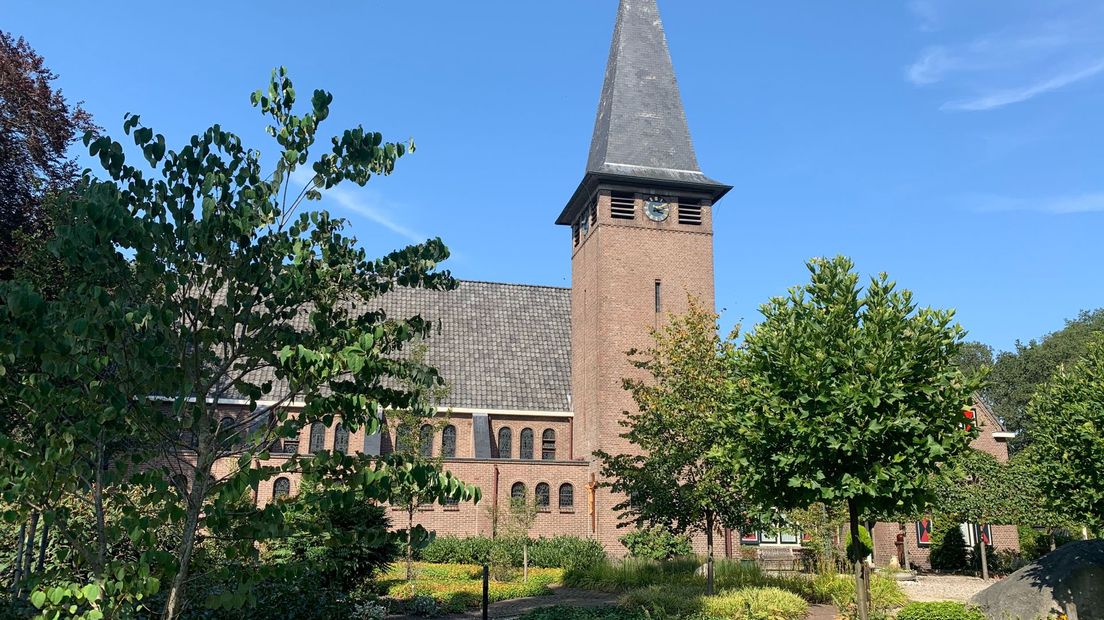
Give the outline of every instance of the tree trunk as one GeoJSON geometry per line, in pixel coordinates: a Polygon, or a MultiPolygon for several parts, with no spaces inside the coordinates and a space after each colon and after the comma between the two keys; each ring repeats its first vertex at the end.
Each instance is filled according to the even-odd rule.
{"type": "Polygon", "coordinates": [[[413,528],[414,503],[412,500],[407,507],[408,522],[406,548],[406,580],[412,584],[414,578],[413,557],[413,538],[412,534],[413,528]]]}
{"type": "Polygon", "coordinates": [[[707,513],[706,518],[706,533],[707,551],[706,574],[706,595],[711,597],[714,593],[714,518],[712,513],[707,513]]]}
{"type": "MultiPolygon", "coordinates": [[[[24,556],[22,560],[23,566],[22,572],[23,578],[23,582],[27,582],[30,578],[32,574],[32,570],[35,553],[35,542],[37,531],[38,522],[40,518],[40,513],[36,511],[32,513],[25,544],[24,545],[24,556]]],[[[22,586],[18,589],[22,593],[22,586]]]]}
{"type": "MultiPolygon", "coordinates": [[[[178,570],[172,581],[163,615],[163,620],[177,620],[184,598],[189,575],[189,567],[195,544],[200,515],[207,494],[211,467],[207,462],[206,455],[197,454],[197,465],[187,508],[181,540],[176,552],[178,564],[178,570]]],[[[206,438],[201,438],[197,451],[202,450],[206,442],[206,438]]]]}
{"type": "Polygon", "coordinates": [[[1082,528],[1083,540],[1087,540],[1086,541],[1090,539],[1089,531],[1087,526],[1083,526],[1082,528]]]}
{"type": "Polygon", "coordinates": [[[1051,552],[1056,551],[1056,540],[1053,528],[1048,528],[1049,548],[1051,552]]]}
{"type": "Polygon", "coordinates": [[[45,564],[45,560],[49,542],[50,525],[49,521],[44,521],[43,528],[39,551],[39,555],[37,563],[36,572],[40,573],[44,570],[45,564]]]}
{"type": "MultiPolygon", "coordinates": [[[[528,583],[528,568],[529,564],[528,555],[528,546],[527,541],[523,546],[523,582],[528,583]]],[[[526,539],[528,542],[528,537],[526,539]]]]}
{"type": "Polygon", "coordinates": [[[984,539],[984,536],[981,535],[984,531],[985,524],[981,524],[979,531],[979,544],[981,563],[982,580],[988,580],[989,576],[988,568],[987,545],[984,539]]]}
{"type": "Polygon", "coordinates": [[[22,580],[22,564],[21,560],[23,553],[26,530],[26,523],[20,525],[17,540],[17,544],[12,564],[13,570],[12,582],[10,586],[10,591],[13,597],[16,595],[22,580]]]}
{"type": "Polygon", "coordinates": [[[864,559],[861,554],[861,542],[859,524],[860,511],[856,500],[848,499],[851,546],[848,550],[856,580],[855,597],[858,616],[858,620],[869,620],[868,595],[868,576],[866,571],[864,559]]]}

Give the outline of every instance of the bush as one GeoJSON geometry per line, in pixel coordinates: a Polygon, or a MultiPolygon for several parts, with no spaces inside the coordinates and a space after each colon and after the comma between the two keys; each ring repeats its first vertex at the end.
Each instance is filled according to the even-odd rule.
{"type": "MultiPolygon", "coordinates": [[[[383,576],[380,586],[388,597],[408,607],[415,596],[429,596],[435,600],[441,613],[457,613],[479,608],[482,600],[482,567],[473,565],[437,564],[418,563],[416,567],[414,582],[406,581],[405,568],[401,566],[393,567],[390,572],[383,576]]],[[[551,593],[550,586],[561,582],[563,571],[559,569],[534,568],[529,571],[528,582],[522,582],[519,575],[509,582],[491,581],[489,585],[489,597],[491,602],[546,595],[551,593]]]]}
{"type": "Polygon", "coordinates": [[[937,570],[958,571],[967,568],[969,560],[966,542],[958,525],[952,525],[946,528],[938,527],[933,531],[930,561],[932,568],[937,570]]]}
{"type": "MultiPolygon", "coordinates": [[[[436,564],[507,564],[516,568],[522,566],[524,538],[499,538],[442,536],[435,539],[420,553],[419,560],[436,564]]],[[[531,567],[575,569],[584,568],[600,563],[606,559],[606,554],[600,544],[593,540],[567,536],[529,540],[529,563],[531,567]]]]}
{"type": "Polygon", "coordinates": [[[693,552],[689,537],[685,535],[677,535],[665,528],[654,527],[630,532],[619,539],[629,552],[630,557],[661,561],[677,557],[690,556],[693,552]]]}
{"type": "Polygon", "coordinates": [[[756,620],[762,618],[773,620],[805,620],[809,606],[804,599],[790,592],[776,588],[749,588],[724,592],[717,596],[704,598],[702,608],[705,615],[710,618],[718,618],[746,620],[756,620]]]}
{"type": "Polygon", "coordinates": [[[869,531],[864,526],[859,526],[859,548],[854,547],[850,531],[849,530],[846,539],[846,547],[849,561],[863,560],[872,554],[873,550],[873,542],[869,531]]]}
{"type": "Polygon", "coordinates": [[[927,602],[925,603],[911,603],[905,606],[897,615],[897,620],[986,620],[986,616],[978,608],[955,602],[927,602]]]}
{"type": "MultiPolygon", "coordinates": [[[[892,611],[908,603],[908,598],[896,580],[875,574],[871,576],[870,599],[869,609],[871,618],[889,618],[892,611]]],[[[824,581],[821,585],[832,592],[832,601],[840,610],[844,618],[855,618],[857,610],[855,599],[855,581],[853,577],[848,575],[835,575],[835,583],[829,584],[824,581]]]]}

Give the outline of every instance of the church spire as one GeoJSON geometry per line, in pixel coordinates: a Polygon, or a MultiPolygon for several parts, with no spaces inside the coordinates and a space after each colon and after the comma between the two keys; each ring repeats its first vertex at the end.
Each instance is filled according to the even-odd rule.
{"type": "Polygon", "coordinates": [[[621,0],[603,86],[584,182],[557,221],[562,224],[571,221],[578,201],[601,181],[618,180],[650,181],[704,192],[716,200],[731,188],[705,176],[699,168],[656,0],[621,0]]]}
{"type": "Polygon", "coordinates": [[[656,0],[621,0],[595,126],[587,169],[591,172],[609,172],[634,176],[664,178],[681,178],[690,173],[700,173],[656,0]]]}

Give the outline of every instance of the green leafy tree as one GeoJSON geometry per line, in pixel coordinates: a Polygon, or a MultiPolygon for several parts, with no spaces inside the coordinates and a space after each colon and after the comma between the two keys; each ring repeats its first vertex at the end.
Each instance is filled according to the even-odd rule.
{"type": "MultiPolygon", "coordinates": [[[[963,412],[980,383],[980,377],[964,377],[956,364],[964,333],[949,311],[918,309],[909,291],[897,289],[885,274],[872,279],[864,290],[849,258],[810,260],[811,281],[762,306],[764,320],[746,338],[733,378],[734,399],[719,415],[719,450],[745,477],[744,483],[759,499],[783,510],[804,507],[816,502],[848,504],[850,537],[858,540],[860,519],[867,511],[878,513],[906,512],[929,501],[927,477],[967,448],[977,432],[965,430],[963,412]]],[[[858,554],[852,554],[861,618],[867,619],[869,576],[858,554]]]]}
{"type": "MultiPolygon", "coordinates": [[[[971,448],[964,453],[941,472],[935,504],[940,512],[940,521],[951,523],[969,523],[984,527],[994,525],[1014,525],[1020,516],[1020,507],[1016,497],[1019,491],[1012,485],[1008,467],[989,454],[971,448]]],[[[979,540],[978,550],[983,579],[988,579],[988,546],[979,540]]]]}
{"type": "Polygon", "coordinates": [[[1014,351],[999,354],[993,367],[985,397],[1008,430],[1019,434],[1010,443],[1010,449],[1013,454],[1027,446],[1037,434],[1031,430],[1036,419],[1029,404],[1036,392],[1046,384],[1061,366],[1072,367],[1088,350],[1090,342],[1104,333],[1104,308],[1091,311],[1082,311],[1076,319],[1068,320],[1062,329],[1026,343],[1017,342],[1014,351]]]}
{"type": "Polygon", "coordinates": [[[664,326],[652,332],[653,344],[647,351],[629,351],[632,364],[649,375],[646,380],[624,379],[624,387],[631,392],[638,410],[627,412],[622,424],[626,431],[621,435],[639,449],[639,454],[611,454],[596,451],[605,485],[629,498],[615,506],[624,525],[665,528],[676,534],[699,533],[705,535],[707,548],[707,594],[713,593],[713,538],[718,526],[750,532],[760,521],[760,513],[738,490],[743,485],[734,470],[719,463],[711,452],[720,445],[712,417],[727,400],[729,379],[736,372],[733,366],[736,333],[724,340],[718,334],[717,317],[698,300],[691,299],[687,314],[669,316],[664,326]]]}
{"type": "MultiPolygon", "coordinates": [[[[28,437],[0,436],[0,491],[17,519],[37,511],[82,556],[97,599],[77,584],[79,613],[119,615],[160,588],[156,577],[169,578],[163,618],[177,618],[184,604],[198,534],[228,524],[240,498],[277,474],[337,464],[362,492],[381,501],[390,500],[390,484],[411,480],[453,497],[475,498],[478,492],[428,466],[339,455],[268,460],[272,442],[297,437],[301,429],[316,422],[372,432],[379,428],[378,410],[432,411],[418,393],[391,387],[397,379],[432,385],[441,381],[433,369],[398,355],[407,343],[430,333],[432,325],[419,317],[389,317],[379,310],[378,296],[399,286],[449,289],[455,280],[436,269],[449,253],[438,238],[373,259],[343,230],[345,223],[323,211],[296,211],[341,182],[363,185],[374,175],[388,175],[412,145],[384,142],[382,135],[356,127],[331,140],[324,155],[310,156],[319,126],[328,116],[332,95],[315,90],[307,113],[295,115],[296,93],[283,68],[251,100],[270,121],[268,132],[280,146],[272,168],[264,170],[259,153],[216,125],[172,151],[161,136],[130,115],[123,125],[152,175],[128,160],[123,146],[107,137],[86,136],[85,141],[108,179],[83,178],[68,221],[59,224],[49,250],[69,271],[70,283],[55,297],[46,298],[31,282],[15,281],[0,288],[0,400],[39,431],[28,437]],[[144,533],[161,520],[177,524],[179,534],[169,558],[155,555],[144,533]],[[91,532],[74,530],[63,507],[66,497],[84,498],[97,515],[91,532]],[[106,554],[110,543],[128,535],[147,549],[140,562],[118,563],[106,554]],[[141,499],[110,523],[102,505],[136,488],[141,499]],[[294,190],[291,175],[304,166],[311,171],[305,188],[294,190]],[[213,475],[219,462],[237,463],[227,474],[213,475]],[[226,401],[245,402],[245,407],[227,408],[226,401]]],[[[256,554],[254,541],[272,536],[283,518],[278,507],[256,511],[233,553],[244,558],[256,554]]],[[[66,595],[50,593],[46,602],[65,608],[66,595]]],[[[244,594],[219,602],[226,607],[245,602],[244,594]]]]}
{"type": "MultiPolygon", "coordinates": [[[[1049,485],[1047,468],[1041,451],[1046,447],[1030,445],[1021,450],[1010,459],[1007,470],[1009,501],[1013,501],[1017,517],[1016,523],[1021,526],[1044,529],[1046,534],[1046,548],[1053,552],[1057,547],[1057,532],[1074,530],[1077,523],[1061,501],[1055,501],[1047,489],[1049,485]]],[[[1039,553],[1046,553],[1040,546],[1039,553]]],[[[1024,548],[1024,551],[1035,551],[1024,548]]]]}
{"type": "Polygon", "coordinates": [[[1083,359],[1067,368],[1061,368],[1030,402],[1028,413],[1033,421],[1031,443],[1035,449],[1032,454],[1035,470],[1042,474],[1044,492],[1051,506],[1059,506],[1074,519],[1098,527],[1104,524],[1104,479],[1100,465],[1104,460],[1104,338],[1100,338],[1090,345],[1083,359]]]}

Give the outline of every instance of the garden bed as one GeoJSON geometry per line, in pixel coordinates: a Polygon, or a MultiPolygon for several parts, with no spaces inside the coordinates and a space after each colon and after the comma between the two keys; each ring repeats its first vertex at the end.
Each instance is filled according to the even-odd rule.
{"type": "MultiPolygon", "coordinates": [[[[402,563],[397,564],[380,579],[381,588],[390,602],[393,610],[405,609],[417,602],[424,606],[426,597],[433,599],[440,613],[455,613],[481,608],[482,596],[482,567],[476,565],[454,564],[432,564],[415,562],[415,579],[413,583],[406,581],[406,566],[402,563]]],[[[490,603],[526,597],[550,595],[552,586],[562,582],[563,573],[562,569],[530,568],[527,582],[523,580],[521,571],[512,571],[509,579],[505,581],[490,580],[489,595],[490,603]]]]}

